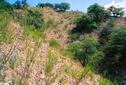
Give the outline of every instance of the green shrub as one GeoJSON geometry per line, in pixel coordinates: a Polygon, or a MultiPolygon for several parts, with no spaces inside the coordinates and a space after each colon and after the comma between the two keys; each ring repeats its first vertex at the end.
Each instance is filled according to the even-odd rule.
{"type": "Polygon", "coordinates": [[[76,18],[75,24],[78,26],[74,29],[80,31],[89,32],[97,28],[98,27],[97,23],[93,21],[93,17],[90,16],[85,14],[86,15],[84,15],[81,17],[77,19],[76,18]]]}
{"type": "MultiPolygon", "coordinates": [[[[81,47],[82,47],[76,54],[77,60],[78,58],[83,65],[92,64],[95,62],[95,58],[100,57],[95,55],[97,54],[95,53],[98,53],[98,48],[99,44],[97,40],[97,39],[89,37],[85,37],[81,42],[81,47]]],[[[96,58],[96,60],[97,60],[97,59],[96,58]]]]}
{"type": "Polygon", "coordinates": [[[59,46],[58,42],[54,39],[52,39],[49,41],[49,45],[52,47],[58,47],[59,46]]]}
{"type": "Polygon", "coordinates": [[[108,42],[111,34],[114,30],[114,21],[113,20],[115,19],[111,19],[107,25],[102,29],[99,36],[102,43],[104,43],[108,42]]]}
{"type": "Polygon", "coordinates": [[[43,18],[41,17],[43,16],[39,11],[35,11],[29,10],[28,12],[27,19],[27,23],[28,25],[32,25],[36,28],[39,29],[37,28],[41,28],[44,22],[43,18]]]}
{"type": "Polygon", "coordinates": [[[99,47],[99,43],[97,39],[89,37],[83,37],[85,38],[80,41],[73,42],[72,45],[71,43],[67,51],[69,52],[67,53],[73,54],[77,60],[78,59],[84,66],[89,64],[90,65],[94,65],[94,66],[98,64],[98,63],[103,57],[104,56],[102,52],[100,51],[99,50],[98,45],[99,47]]]}
{"type": "Polygon", "coordinates": [[[111,34],[110,43],[106,45],[106,53],[107,55],[106,56],[110,57],[113,61],[115,63],[123,62],[121,63],[126,62],[126,51],[125,53],[126,45],[126,28],[121,28],[121,29],[115,32],[114,32],[111,34]]]}
{"type": "Polygon", "coordinates": [[[68,53],[69,51],[70,53],[75,55],[81,48],[80,42],[74,42],[70,44],[68,50],[67,48],[68,53]]]}
{"type": "Polygon", "coordinates": [[[89,15],[93,17],[94,21],[94,22],[99,23],[105,21],[108,17],[108,12],[104,9],[105,8],[101,6],[95,3],[96,4],[94,4],[87,8],[89,9],[87,11],[88,15],[89,15]]]}
{"type": "Polygon", "coordinates": [[[71,34],[70,36],[70,40],[73,41],[77,40],[78,39],[78,35],[74,33],[75,34],[71,34]]]}

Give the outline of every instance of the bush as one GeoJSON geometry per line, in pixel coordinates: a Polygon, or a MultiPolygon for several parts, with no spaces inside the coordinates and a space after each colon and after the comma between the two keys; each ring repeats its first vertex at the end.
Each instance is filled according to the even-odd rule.
{"type": "Polygon", "coordinates": [[[126,28],[123,28],[121,29],[116,32],[114,32],[111,34],[110,43],[106,45],[106,51],[105,49],[106,53],[106,56],[110,58],[109,59],[113,61],[113,63],[119,63],[117,64],[126,62],[126,51],[125,53],[126,49],[126,28]]]}
{"type": "Polygon", "coordinates": [[[99,36],[100,38],[102,43],[108,42],[111,34],[114,30],[114,19],[111,19],[108,23],[101,31],[99,36]]]}
{"type": "Polygon", "coordinates": [[[74,55],[76,59],[77,59],[83,64],[81,65],[85,65],[84,66],[89,64],[90,65],[96,65],[102,57],[103,56],[102,51],[101,53],[98,49],[99,43],[97,40],[97,39],[89,37],[86,37],[79,42],[74,42],[70,45],[68,50],[67,51],[74,55]]]}
{"type": "Polygon", "coordinates": [[[90,8],[89,6],[87,11],[88,15],[92,16],[95,22],[98,23],[105,21],[108,17],[108,12],[104,9],[105,8],[97,4],[94,4],[90,6],[90,8]]]}
{"type": "Polygon", "coordinates": [[[94,22],[93,18],[91,16],[84,14],[86,15],[84,15],[76,20],[75,23],[77,25],[76,30],[82,31],[86,31],[89,32],[97,28],[98,26],[96,22],[94,22]]]}
{"type": "Polygon", "coordinates": [[[28,12],[27,19],[27,23],[28,25],[32,25],[36,28],[39,29],[37,28],[41,28],[44,22],[43,18],[41,17],[43,16],[39,11],[35,11],[29,10],[28,12]]]}
{"type": "Polygon", "coordinates": [[[91,59],[93,58],[95,53],[97,52],[97,48],[99,43],[98,42],[95,38],[87,37],[86,37],[81,41],[82,45],[81,43],[82,48],[81,49],[76,55],[79,60],[80,60],[83,65],[90,64],[91,64],[91,62],[95,61],[91,59]]]}

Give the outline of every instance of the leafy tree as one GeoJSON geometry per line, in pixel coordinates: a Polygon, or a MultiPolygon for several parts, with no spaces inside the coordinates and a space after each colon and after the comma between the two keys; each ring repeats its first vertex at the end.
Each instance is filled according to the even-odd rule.
{"type": "Polygon", "coordinates": [[[40,3],[36,6],[39,7],[43,7],[41,8],[46,7],[54,8],[54,5],[50,3],[40,3]]]}
{"type": "Polygon", "coordinates": [[[87,11],[88,15],[89,15],[93,17],[94,21],[98,23],[104,21],[108,18],[108,14],[106,10],[105,11],[104,7],[101,6],[95,3],[96,4],[94,4],[87,8],[89,9],[87,11]]]}
{"type": "Polygon", "coordinates": [[[76,20],[75,23],[77,26],[76,30],[83,31],[87,31],[88,32],[92,31],[92,30],[97,28],[97,23],[95,22],[94,21],[92,17],[88,15],[84,14],[86,15],[84,15],[76,20]]]}
{"type": "Polygon", "coordinates": [[[110,42],[106,47],[106,51],[105,49],[106,53],[106,57],[107,56],[115,63],[123,62],[122,63],[124,62],[122,61],[126,61],[126,51],[125,53],[126,49],[126,28],[123,28],[117,31],[112,33],[110,40],[110,42]]]}
{"type": "Polygon", "coordinates": [[[123,12],[122,8],[117,8],[113,6],[112,5],[109,9],[108,7],[109,16],[116,17],[122,17],[124,14],[124,10],[123,12]]]}
{"type": "Polygon", "coordinates": [[[58,11],[65,11],[70,9],[70,7],[69,3],[62,3],[58,4],[59,3],[55,4],[55,10],[58,11]]]}

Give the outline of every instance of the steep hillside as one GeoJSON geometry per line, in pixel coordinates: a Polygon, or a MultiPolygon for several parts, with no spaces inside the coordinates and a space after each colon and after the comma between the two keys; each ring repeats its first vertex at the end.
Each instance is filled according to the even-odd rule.
{"type": "MultiPolygon", "coordinates": [[[[16,15],[9,15],[5,11],[5,15],[4,12],[2,16],[0,13],[0,20],[2,20],[2,22],[0,22],[0,34],[1,38],[0,49],[0,85],[116,85],[116,80],[113,84],[109,79],[105,78],[101,75],[96,73],[91,70],[91,65],[83,67],[82,64],[71,55],[66,55],[66,50],[70,43],[70,39],[69,41],[70,36],[69,34],[71,30],[75,27],[74,20],[84,14],[77,12],[63,12],[59,13],[50,8],[46,8],[40,9],[41,8],[37,8],[35,9],[31,9],[32,11],[36,10],[43,14],[44,23],[40,29],[34,29],[34,27],[33,26],[25,25],[23,24],[27,24],[22,20],[27,18],[27,16],[28,10],[14,10],[14,14],[16,15]],[[5,28],[4,30],[2,29],[5,28]]],[[[117,24],[118,22],[117,26],[123,25],[121,24],[125,25],[125,21],[123,21],[123,24],[121,19],[116,22],[117,24]]]]}

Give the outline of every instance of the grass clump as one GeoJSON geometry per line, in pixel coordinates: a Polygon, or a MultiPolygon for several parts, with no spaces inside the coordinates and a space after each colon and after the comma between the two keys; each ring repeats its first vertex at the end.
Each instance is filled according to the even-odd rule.
{"type": "Polygon", "coordinates": [[[46,74],[50,73],[52,70],[57,61],[57,60],[53,53],[51,52],[53,51],[49,51],[48,54],[47,58],[48,57],[46,64],[45,69],[46,74]]]}
{"type": "Polygon", "coordinates": [[[49,41],[49,45],[52,47],[59,47],[60,46],[58,42],[54,39],[52,39],[49,41]]]}
{"type": "Polygon", "coordinates": [[[2,11],[2,13],[0,13],[0,42],[3,43],[10,43],[14,40],[13,39],[11,35],[11,33],[8,28],[9,28],[8,25],[9,27],[9,23],[11,19],[11,17],[9,13],[5,11],[2,11]],[[9,38],[8,39],[8,37],[9,37],[9,38]]]}

